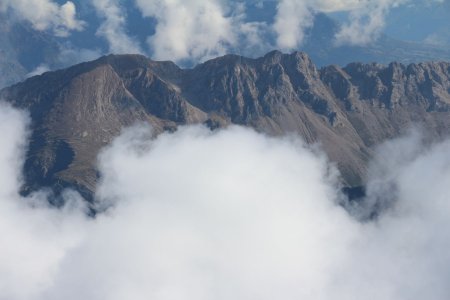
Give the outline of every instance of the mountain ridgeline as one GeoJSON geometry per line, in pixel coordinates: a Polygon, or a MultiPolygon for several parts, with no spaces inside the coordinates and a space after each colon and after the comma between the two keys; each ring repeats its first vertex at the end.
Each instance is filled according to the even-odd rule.
{"type": "Polygon", "coordinates": [[[343,68],[333,65],[318,69],[305,53],[283,54],[275,50],[260,58],[252,59],[234,55],[229,55],[210,60],[191,69],[182,69],[171,62],[157,62],[140,55],[112,55],[55,72],[48,72],[2,90],[0,97],[17,107],[29,110],[32,120],[32,133],[25,167],[25,180],[24,193],[48,186],[59,192],[64,187],[74,187],[88,198],[92,197],[99,176],[96,167],[96,158],[99,151],[119,134],[122,128],[141,121],[150,123],[157,134],[181,125],[203,123],[213,129],[235,124],[246,126],[271,135],[296,133],[309,143],[319,143],[341,172],[343,183],[349,186],[358,186],[364,184],[367,168],[375,146],[387,139],[399,136],[413,124],[418,124],[429,133],[430,138],[440,138],[450,133],[450,62],[433,62],[405,65],[394,63],[387,65],[352,63],[343,68]]]}

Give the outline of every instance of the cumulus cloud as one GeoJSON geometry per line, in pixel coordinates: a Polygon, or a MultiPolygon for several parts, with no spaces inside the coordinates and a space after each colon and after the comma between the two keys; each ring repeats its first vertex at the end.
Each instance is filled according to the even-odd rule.
{"type": "MultiPolygon", "coordinates": [[[[322,12],[350,11],[350,19],[336,36],[337,44],[347,44],[358,45],[365,44],[376,39],[383,27],[385,15],[391,7],[400,4],[401,0],[366,1],[350,0],[334,0],[306,1],[279,0],[274,21],[249,22],[246,17],[248,5],[244,2],[217,0],[209,1],[191,0],[187,1],[175,0],[138,0],[125,3],[118,0],[92,0],[92,4],[101,22],[96,34],[107,40],[109,47],[108,51],[114,53],[137,53],[148,54],[158,60],[174,60],[180,63],[192,64],[230,52],[237,52],[244,55],[259,55],[274,48],[285,50],[299,49],[304,41],[306,30],[312,26],[315,13],[322,12]],[[126,5],[136,5],[130,9],[138,9],[144,17],[150,18],[156,25],[154,34],[147,38],[148,51],[132,33],[128,32],[126,5]]],[[[18,1],[0,0],[0,12],[10,11],[19,18],[30,21],[37,30],[52,30],[57,36],[66,36],[73,30],[82,30],[86,23],[76,18],[76,8],[73,2],[69,1],[62,5],[50,0],[22,0],[18,1]]],[[[264,8],[264,2],[260,2],[258,6],[264,8]]]]}
{"type": "Polygon", "coordinates": [[[129,36],[126,30],[126,26],[127,22],[125,9],[121,5],[119,0],[93,0],[92,3],[96,10],[97,14],[103,21],[97,32],[98,35],[106,39],[109,45],[109,51],[116,54],[143,53],[137,40],[129,36]]]}
{"type": "MultiPolygon", "coordinates": [[[[138,0],[134,1],[106,0],[93,0],[89,2],[94,8],[101,23],[96,34],[108,41],[109,53],[137,53],[146,54],[158,60],[172,60],[185,65],[190,65],[231,52],[251,56],[257,56],[275,48],[287,51],[298,50],[307,39],[306,32],[313,24],[315,14],[323,12],[347,11],[350,19],[345,22],[335,38],[336,45],[365,45],[375,41],[383,30],[386,16],[391,8],[408,2],[409,0],[302,0],[278,0],[276,12],[267,12],[263,1],[254,3],[266,14],[275,13],[274,21],[270,20],[250,22],[247,18],[248,1],[214,0],[209,1],[195,0],[138,0]],[[131,10],[138,9],[146,21],[143,26],[155,26],[155,32],[147,37],[145,44],[143,36],[136,37],[127,27],[128,21],[126,5],[131,10]]],[[[77,18],[75,4],[69,1],[61,5],[51,0],[0,0],[0,12],[10,11],[18,18],[29,21],[37,30],[52,30],[57,36],[67,36],[72,30],[82,30],[86,24],[77,18]]],[[[428,42],[436,42],[431,37],[428,42]]]]}
{"type": "Polygon", "coordinates": [[[172,59],[176,60],[189,59],[199,60],[223,54],[228,46],[235,43],[236,37],[233,30],[233,23],[231,18],[226,16],[226,9],[221,1],[215,0],[211,1],[189,0],[136,0],[137,5],[141,11],[144,17],[150,17],[156,19],[157,23],[154,35],[149,37],[148,43],[152,50],[154,57],[158,59],[172,59]]]}
{"type": "MultiPolygon", "coordinates": [[[[450,256],[445,249],[449,246],[448,215],[450,211],[450,203],[448,198],[450,182],[450,159],[449,155],[450,144],[448,140],[433,145],[424,142],[424,137],[414,133],[407,137],[392,141],[382,146],[374,163],[369,190],[369,199],[373,197],[378,200],[384,195],[393,200],[390,204],[390,208],[384,210],[377,222],[366,224],[365,235],[359,242],[353,258],[354,264],[361,263],[360,268],[350,268],[348,272],[348,282],[354,281],[356,276],[365,279],[360,288],[363,290],[372,286],[379,288],[373,295],[373,299],[419,299],[425,297],[436,299],[448,298],[450,290],[447,284],[450,256]]],[[[348,293],[353,293],[348,286],[348,293]]]]}
{"type": "Polygon", "coordinates": [[[31,23],[36,30],[52,30],[56,36],[67,37],[72,30],[81,31],[85,25],[83,21],[77,19],[76,14],[76,8],[73,2],[69,1],[62,5],[59,4],[50,0],[0,0],[0,12],[6,12],[11,11],[17,18],[28,21],[31,23]]]}
{"type": "Polygon", "coordinates": [[[90,237],[66,260],[55,284],[59,287],[46,295],[46,299],[75,299],[81,295],[75,293],[81,281],[85,299],[174,299],[254,298],[271,299],[275,296],[298,297],[321,291],[321,281],[326,281],[335,261],[344,255],[345,246],[352,236],[352,230],[340,231],[353,226],[345,211],[331,201],[333,190],[326,182],[327,168],[323,159],[311,153],[298,141],[270,139],[247,130],[235,128],[213,134],[204,128],[182,128],[178,133],[161,135],[156,141],[145,140],[149,135],[145,128],[126,132],[102,156],[100,161],[105,176],[101,186],[101,198],[109,203],[117,203],[115,207],[97,220],[97,226],[91,228],[90,237]],[[326,255],[315,250],[333,244],[333,249],[326,255]],[[328,222],[321,218],[322,213],[328,217],[328,222]]]}
{"type": "Polygon", "coordinates": [[[307,1],[285,0],[280,0],[280,1],[277,7],[277,14],[275,18],[274,29],[277,34],[277,45],[280,49],[287,50],[295,49],[300,46],[304,39],[304,33],[306,29],[312,26],[314,18],[313,14],[312,7],[308,5],[307,1]]]}
{"type": "Polygon", "coordinates": [[[366,0],[363,5],[359,6],[357,9],[351,11],[349,22],[343,25],[339,32],[336,35],[336,43],[339,45],[345,44],[354,45],[366,45],[376,40],[381,33],[385,25],[385,18],[390,9],[405,2],[404,0],[386,0],[376,1],[366,0]]]}
{"type": "Polygon", "coordinates": [[[270,27],[264,22],[246,22],[246,5],[240,2],[215,0],[209,1],[191,0],[187,1],[151,0],[137,0],[136,4],[144,17],[151,18],[156,21],[155,33],[148,37],[147,41],[152,57],[159,60],[174,60],[180,63],[198,63],[217,56],[223,55],[231,51],[237,51],[242,54],[248,54],[256,52],[262,53],[270,46],[265,35],[270,27]]]}
{"type": "Polygon", "coordinates": [[[408,2],[408,0],[329,0],[311,1],[279,0],[275,22],[273,26],[277,36],[277,45],[279,48],[289,50],[297,48],[301,45],[305,37],[305,31],[312,26],[315,13],[326,12],[324,13],[343,11],[349,12],[349,18],[348,22],[344,23],[336,35],[336,45],[366,45],[376,40],[381,33],[385,25],[385,18],[390,9],[397,6],[408,2]]]}
{"type": "MultiPolygon", "coordinates": [[[[36,195],[26,199],[19,197],[17,193],[20,185],[21,169],[25,152],[28,119],[27,115],[0,102],[0,115],[3,140],[0,150],[0,164],[1,168],[0,177],[2,184],[0,191],[0,241],[1,245],[0,250],[0,299],[31,299],[50,286],[53,274],[57,271],[59,263],[65,252],[77,236],[76,232],[80,227],[77,222],[73,222],[75,214],[69,214],[48,208],[44,201],[45,197],[36,195]],[[71,226],[77,224],[76,228],[71,226]]],[[[79,217],[84,218],[81,213],[79,217]]]]}
{"type": "Polygon", "coordinates": [[[238,127],[212,132],[202,127],[184,127],[173,133],[164,133],[154,140],[148,127],[139,126],[126,130],[98,157],[102,176],[97,197],[98,207],[107,210],[93,219],[84,218],[82,206],[75,192],[67,192],[68,205],[60,210],[47,207],[44,192],[23,199],[17,195],[25,142],[27,117],[9,107],[1,106],[0,112],[3,143],[0,149],[0,178],[2,182],[0,203],[0,299],[202,299],[275,299],[448,299],[450,292],[448,284],[450,227],[448,192],[450,184],[450,141],[425,147],[416,136],[392,142],[379,151],[379,156],[390,155],[392,148],[407,155],[390,158],[391,165],[374,163],[373,179],[383,177],[389,186],[395,186],[395,202],[375,220],[361,223],[337,204],[336,171],[317,150],[312,150],[296,137],[272,138],[238,127]]]}
{"type": "Polygon", "coordinates": [[[276,41],[277,47],[284,50],[290,50],[300,48],[305,39],[305,32],[313,25],[315,13],[327,12],[347,11],[350,15],[349,20],[340,30],[336,35],[336,44],[340,46],[344,44],[349,45],[364,45],[376,40],[384,27],[385,17],[388,11],[394,6],[398,5],[405,1],[391,0],[376,1],[368,0],[363,1],[353,0],[329,0],[311,1],[279,0],[273,28],[277,36],[276,41]]]}

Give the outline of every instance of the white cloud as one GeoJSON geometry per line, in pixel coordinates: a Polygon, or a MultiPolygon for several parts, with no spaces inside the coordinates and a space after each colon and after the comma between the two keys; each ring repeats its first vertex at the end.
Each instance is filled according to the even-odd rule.
{"type": "Polygon", "coordinates": [[[228,51],[229,52],[236,52],[242,55],[248,55],[252,57],[259,55],[264,55],[272,46],[268,38],[268,32],[270,32],[270,25],[265,22],[246,22],[247,14],[247,6],[243,3],[238,3],[232,6],[232,12],[231,16],[232,20],[234,34],[237,38],[234,43],[228,51]]]}
{"type": "Polygon", "coordinates": [[[19,172],[23,158],[27,119],[24,115],[3,105],[0,109],[2,144],[0,148],[0,245],[0,299],[132,299],[250,299],[398,299],[448,299],[450,292],[448,284],[450,227],[448,198],[450,182],[450,141],[423,147],[420,138],[406,138],[391,142],[380,149],[378,155],[382,158],[389,154],[389,164],[374,163],[373,180],[387,192],[395,192],[395,201],[377,220],[360,223],[336,204],[335,174],[322,155],[313,152],[296,138],[271,138],[237,126],[214,132],[201,127],[186,127],[151,140],[151,132],[145,127],[128,128],[99,158],[103,176],[98,197],[99,205],[112,204],[111,208],[93,220],[84,218],[75,194],[70,193],[65,196],[72,201],[62,211],[45,206],[45,194],[22,198],[17,195],[19,172]]]}
{"type": "Polygon", "coordinates": [[[83,298],[88,299],[169,299],[259,298],[272,300],[276,294],[284,298],[300,297],[320,291],[322,282],[326,280],[336,260],[343,256],[345,247],[352,236],[352,221],[340,207],[334,205],[332,198],[334,192],[325,179],[327,169],[323,159],[311,153],[298,141],[271,139],[242,128],[233,128],[213,134],[203,127],[181,128],[177,133],[163,135],[153,142],[141,138],[149,135],[144,127],[128,131],[101,156],[101,166],[106,175],[100,187],[103,199],[117,201],[114,209],[97,220],[97,226],[91,230],[89,239],[65,262],[56,282],[58,288],[46,295],[46,299],[74,299],[80,296],[76,291],[79,284],[83,283],[83,298]],[[316,250],[334,245],[327,254],[316,250]]]}
{"type": "Polygon", "coordinates": [[[361,6],[351,11],[350,15],[350,19],[348,23],[344,24],[340,30],[336,35],[336,41],[337,45],[360,45],[364,46],[373,42],[378,38],[384,29],[386,16],[390,9],[408,1],[406,0],[365,0],[361,6]]]}
{"type": "Polygon", "coordinates": [[[200,62],[237,50],[242,54],[258,51],[263,52],[269,47],[264,35],[268,29],[267,24],[260,22],[246,22],[246,9],[244,4],[218,0],[208,1],[193,0],[185,1],[178,0],[174,1],[168,0],[136,0],[136,4],[144,17],[154,18],[157,23],[154,34],[148,37],[147,41],[153,58],[160,60],[172,60],[182,63],[200,62]]]}
{"type": "Polygon", "coordinates": [[[60,66],[67,67],[76,64],[96,59],[102,55],[102,53],[99,49],[95,49],[77,48],[70,44],[61,44],[59,50],[59,54],[56,60],[59,67],[60,66]]]}
{"type": "Polygon", "coordinates": [[[73,224],[74,216],[69,216],[56,210],[47,208],[35,197],[24,199],[18,196],[17,192],[20,184],[20,172],[25,151],[25,144],[28,134],[26,127],[28,120],[26,114],[19,112],[0,102],[0,114],[2,135],[3,139],[0,149],[0,164],[1,168],[0,177],[2,184],[0,191],[0,248],[0,299],[31,299],[51,285],[52,275],[56,273],[58,265],[66,250],[73,243],[78,228],[70,228],[73,224]]]}
{"type": "Polygon", "coordinates": [[[151,17],[157,19],[156,32],[148,40],[149,45],[153,51],[153,56],[157,59],[163,59],[180,60],[187,59],[202,60],[226,53],[225,52],[227,47],[235,43],[236,37],[233,28],[233,22],[232,18],[226,16],[226,10],[221,1],[215,0],[210,1],[192,0],[135,0],[144,17],[151,17]]]}
{"type": "Polygon", "coordinates": [[[84,22],[77,19],[76,16],[76,8],[73,2],[69,1],[62,5],[60,5],[50,0],[0,0],[0,12],[12,11],[15,16],[20,19],[25,20],[30,22],[36,30],[53,30],[55,35],[63,37],[68,36],[72,30],[81,31],[84,26],[84,22]]]}
{"type": "Polygon", "coordinates": [[[277,35],[277,46],[282,49],[287,50],[295,49],[301,46],[305,38],[305,31],[312,26],[314,15],[320,12],[326,12],[324,13],[343,11],[349,12],[349,20],[345,23],[336,35],[336,45],[340,46],[345,45],[353,45],[363,46],[373,42],[379,37],[385,25],[385,19],[388,13],[392,8],[410,2],[407,0],[325,0],[316,1],[306,0],[302,1],[288,0],[279,0],[277,8],[277,13],[273,27],[277,35]]]}
{"type": "Polygon", "coordinates": [[[315,3],[314,7],[319,11],[324,12],[349,11],[352,10],[359,8],[364,5],[364,1],[358,0],[317,0],[312,3],[315,3]]]}
{"type": "Polygon", "coordinates": [[[366,45],[376,40],[381,33],[385,25],[385,18],[390,9],[408,2],[408,0],[322,0],[318,1],[306,0],[302,1],[288,0],[279,0],[277,8],[277,13],[273,27],[277,35],[277,46],[282,49],[287,50],[295,49],[301,46],[304,41],[305,35],[305,31],[313,25],[314,14],[321,12],[330,12],[345,11],[349,12],[349,21],[345,23],[336,35],[336,43],[338,46],[345,45],[357,45],[361,46],[366,45]]]}
{"type": "MultiPolygon", "coordinates": [[[[251,56],[257,56],[275,48],[288,51],[299,49],[306,38],[305,33],[313,24],[314,15],[320,12],[330,12],[345,11],[349,13],[349,19],[336,35],[336,45],[366,45],[376,40],[383,30],[386,16],[392,7],[411,2],[407,0],[284,0],[279,0],[274,23],[262,22],[247,22],[246,17],[246,1],[214,0],[209,1],[197,0],[136,0],[123,2],[119,0],[91,0],[101,22],[96,35],[105,38],[109,45],[109,53],[136,53],[149,54],[154,58],[160,60],[172,60],[185,65],[190,65],[231,52],[251,56]],[[144,17],[152,18],[156,23],[155,33],[147,38],[148,49],[144,49],[137,38],[127,30],[127,14],[124,5],[136,5],[144,17]]],[[[11,11],[19,18],[30,21],[37,30],[52,30],[57,36],[66,36],[73,30],[82,30],[85,24],[76,18],[76,8],[73,2],[69,1],[62,5],[50,0],[0,0],[0,12],[11,11]]],[[[254,2],[264,10],[264,1],[254,2]]],[[[431,37],[428,42],[436,42],[431,37]]]]}
{"type": "MultiPolygon", "coordinates": [[[[379,151],[369,189],[369,198],[379,199],[384,196],[394,201],[381,215],[377,222],[367,224],[365,237],[359,242],[353,257],[353,262],[344,277],[351,283],[360,278],[360,290],[376,287],[371,299],[420,299],[426,297],[437,299],[445,299],[449,297],[450,291],[448,284],[448,270],[450,263],[450,255],[444,249],[449,247],[450,236],[448,215],[450,211],[450,203],[448,199],[450,183],[450,159],[448,155],[450,148],[450,141],[444,141],[434,145],[424,144],[422,137],[416,133],[408,137],[388,142],[379,151]],[[360,267],[354,268],[357,263],[360,267]]],[[[354,293],[351,286],[346,284],[348,294],[354,293]]]]}
{"type": "Polygon", "coordinates": [[[126,30],[126,14],[125,10],[121,5],[119,0],[93,0],[92,3],[96,10],[97,14],[103,21],[97,32],[98,35],[104,37],[107,41],[109,45],[109,51],[116,54],[130,54],[128,53],[138,54],[143,53],[137,40],[129,36],[126,30]]]}
{"type": "Polygon", "coordinates": [[[27,78],[35,76],[40,75],[50,70],[49,66],[45,64],[40,64],[40,65],[26,75],[27,78]]]}
{"type": "Polygon", "coordinates": [[[277,45],[280,49],[289,50],[298,48],[304,40],[304,33],[306,29],[312,26],[314,18],[311,5],[310,7],[308,1],[284,0],[280,0],[277,9],[277,13],[273,27],[277,35],[277,45]]]}

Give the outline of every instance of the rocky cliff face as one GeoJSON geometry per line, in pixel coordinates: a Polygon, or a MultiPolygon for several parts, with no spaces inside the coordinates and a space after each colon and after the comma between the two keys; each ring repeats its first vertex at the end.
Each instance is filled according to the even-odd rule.
{"type": "Polygon", "coordinates": [[[368,161],[372,155],[373,147],[386,139],[398,136],[413,123],[418,123],[428,131],[431,137],[440,137],[450,133],[450,64],[442,62],[405,65],[394,63],[387,66],[375,64],[351,64],[344,68],[333,66],[318,69],[305,53],[297,52],[288,55],[275,51],[257,59],[229,55],[208,61],[192,69],[182,69],[170,62],[156,62],[142,56],[131,55],[109,56],[60,71],[46,73],[1,91],[0,96],[18,107],[29,109],[33,123],[33,132],[25,168],[26,180],[25,192],[44,186],[51,186],[57,189],[72,185],[88,196],[94,191],[97,178],[95,159],[99,150],[117,136],[122,128],[139,120],[151,123],[156,133],[174,129],[181,124],[204,123],[213,128],[236,124],[252,127],[259,131],[276,135],[295,132],[311,143],[318,142],[340,169],[345,183],[352,186],[363,184],[368,161]]]}

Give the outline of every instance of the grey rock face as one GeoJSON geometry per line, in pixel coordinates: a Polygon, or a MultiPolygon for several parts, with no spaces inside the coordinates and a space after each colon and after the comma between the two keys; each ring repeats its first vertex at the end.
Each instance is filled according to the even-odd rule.
{"type": "Polygon", "coordinates": [[[351,186],[363,184],[366,170],[374,146],[386,139],[398,136],[413,123],[419,123],[435,138],[447,135],[450,131],[450,64],[445,62],[412,64],[407,66],[397,63],[387,65],[354,63],[345,67],[331,66],[318,69],[304,52],[285,54],[275,51],[257,59],[229,55],[211,60],[191,69],[181,69],[171,62],[156,62],[142,56],[132,55],[109,56],[60,71],[46,73],[0,91],[0,96],[18,107],[30,110],[33,126],[30,148],[25,166],[26,182],[25,193],[43,186],[51,186],[58,189],[68,186],[76,187],[87,196],[92,195],[98,175],[95,166],[96,157],[100,149],[109,143],[123,128],[139,120],[151,123],[156,133],[175,129],[178,125],[204,123],[214,128],[235,124],[252,127],[259,131],[274,135],[296,132],[310,143],[318,142],[341,170],[344,183],[351,186]]]}

